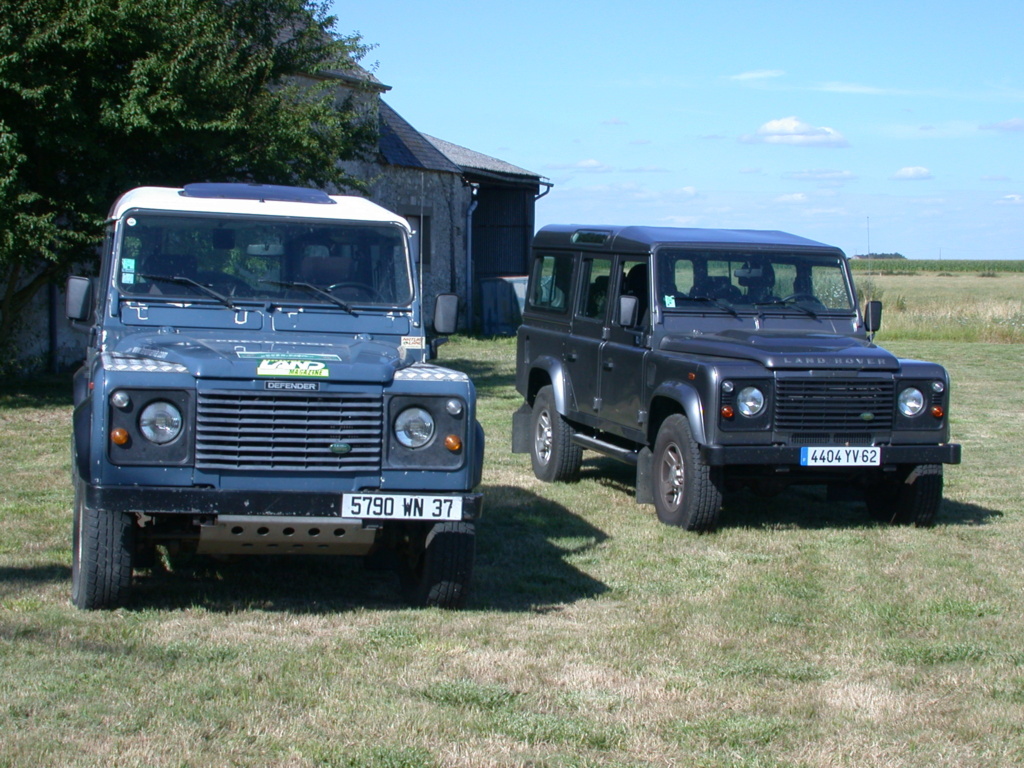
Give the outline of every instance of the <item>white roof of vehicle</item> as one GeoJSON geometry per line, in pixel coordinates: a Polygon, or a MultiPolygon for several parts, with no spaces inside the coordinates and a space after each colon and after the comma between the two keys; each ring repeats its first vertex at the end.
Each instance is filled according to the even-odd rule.
{"type": "Polygon", "coordinates": [[[144,210],[266,216],[398,224],[410,231],[410,226],[404,218],[364,198],[344,195],[330,195],[300,188],[257,185],[195,185],[195,188],[205,188],[201,194],[187,192],[188,188],[140,187],[126,192],[114,202],[107,220],[119,219],[129,210],[144,210]],[[304,194],[309,199],[319,198],[321,202],[309,202],[299,199],[287,199],[289,189],[304,194]],[[218,188],[242,193],[222,196],[214,195],[218,188]],[[283,190],[286,194],[273,194],[283,190]],[[269,194],[261,197],[263,190],[269,194]]]}

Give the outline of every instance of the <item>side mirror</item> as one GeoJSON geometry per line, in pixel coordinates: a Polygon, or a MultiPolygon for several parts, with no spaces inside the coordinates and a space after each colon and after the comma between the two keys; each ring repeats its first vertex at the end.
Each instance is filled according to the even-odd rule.
{"type": "Polygon", "coordinates": [[[67,281],[65,307],[66,316],[73,321],[87,321],[90,316],[93,302],[92,293],[93,280],[89,278],[78,276],[70,276],[67,281]]]}
{"type": "Polygon", "coordinates": [[[873,335],[880,328],[882,311],[882,302],[875,300],[866,302],[864,316],[865,328],[869,334],[873,335]]]}
{"type": "Polygon", "coordinates": [[[625,327],[632,327],[636,325],[639,306],[639,297],[632,295],[621,295],[619,298],[619,324],[625,327]]]}
{"type": "Polygon", "coordinates": [[[436,297],[433,326],[435,332],[441,335],[454,333],[457,327],[459,300],[456,294],[441,294],[436,297]]]}
{"type": "Polygon", "coordinates": [[[429,351],[430,359],[437,358],[438,347],[447,342],[445,335],[454,333],[457,327],[459,301],[456,294],[441,294],[436,297],[433,326],[435,333],[440,334],[440,338],[436,337],[429,340],[429,351]]]}

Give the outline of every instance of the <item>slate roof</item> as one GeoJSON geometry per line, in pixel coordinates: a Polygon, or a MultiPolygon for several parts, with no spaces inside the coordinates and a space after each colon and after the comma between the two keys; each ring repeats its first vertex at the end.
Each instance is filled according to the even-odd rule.
{"type": "Polygon", "coordinates": [[[379,146],[381,154],[386,163],[392,165],[452,173],[461,175],[461,168],[450,160],[388,105],[382,99],[379,104],[380,131],[379,146]]]}
{"type": "Polygon", "coordinates": [[[522,180],[537,183],[541,177],[537,174],[501,160],[425,134],[424,138],[451,161],[465,170],[481,171],[507,177],[518,177],[522,180]]]}

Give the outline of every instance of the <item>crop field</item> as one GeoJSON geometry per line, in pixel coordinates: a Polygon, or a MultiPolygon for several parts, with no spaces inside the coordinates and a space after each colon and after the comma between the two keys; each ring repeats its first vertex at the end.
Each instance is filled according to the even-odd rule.
{"type": "Polygon", "coordinates": [[[399,602],[393,576],[350,560],[321,558],[201,560],[138,572],[133,605],[111,612],[81,612],[70,606],[70,385],[53,379],[0,386],[0,766],[324,766],[381,768],[658,766],[705,767],[1001,767],[1024,764],[1024,494],[1018,474],[1024,449],[1024,414],[1017,397],[1024,371],[1021,321],[1024,272],[919,271],[908,275],[857,271],[863,294],[886,304],[878,342],[904,356],[936,360],[951,369],[953,438],[963,445],[964,464],[946,470],[946,501],[932,530],[875,524],[857,501],[828,502],[822,488],[793,489],[768,500],[741,492],[727,496],[719,532],[699,536],[659,524],[651,507],[634,504],[634,479],[627,467],[588,453],[580,483],[548,486],[533,479],[528,456],[509,453],[512,412],[517,408],[514,339],[456,338],[441,348],[441,361],[473,375],[488,441],[474,591],[465,611],[414,610],[399,602]]]}

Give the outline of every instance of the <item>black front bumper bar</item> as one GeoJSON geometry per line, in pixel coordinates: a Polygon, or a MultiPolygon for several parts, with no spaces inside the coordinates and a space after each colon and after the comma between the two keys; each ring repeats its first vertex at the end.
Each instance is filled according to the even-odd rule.
{"type": "MultiPolygon", "coordinates": [[[[85,503],[89,508],[125,513],[188,515],[219,515],[321,517],[340,517],[343,493],[220,490],[211,488],[143,487],[96,486],[87,485],[85,495],[85,503]]],[[[417,491],[403,490],[403,494],[462,497],[463,501],[463,520],[470,521],[478,519],[482,511],[482,495],[478,493],[417,491]]]]}

